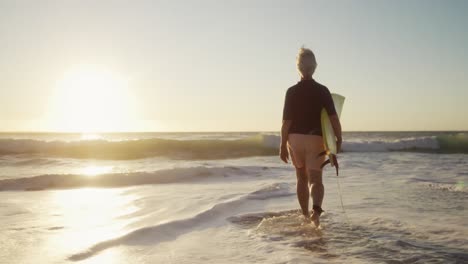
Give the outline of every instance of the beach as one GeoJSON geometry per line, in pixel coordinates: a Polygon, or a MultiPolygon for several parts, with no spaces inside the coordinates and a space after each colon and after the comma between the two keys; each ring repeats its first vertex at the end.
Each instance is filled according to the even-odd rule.
{"type": "Polygon", "coordinates": [[[231,132],[227,133],[118,133],[106,134],[0,133],[0,203],[1,209],[0,258],[4,263],[312,263],[466,263],[468,259],[468,233],[466,207],[468,195],[468,153],[466,132],[344,132],[343,152],[339,154],[340,174],[337,178],[333,167],[324,168],[325,196],[320,230],[302,221],[295,193],[295,174],[291,164],[283,164],[278,157],[279,133],[231,132]]]}

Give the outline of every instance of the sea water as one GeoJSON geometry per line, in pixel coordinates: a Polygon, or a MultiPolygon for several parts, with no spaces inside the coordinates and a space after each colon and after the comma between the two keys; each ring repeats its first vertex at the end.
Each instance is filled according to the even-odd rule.
{"type": "Polygon", "coordinates": [[[0,263],[468,263],[468,134],[464,132],[350,132],[344,134],[343,153],[339,154],[340,174],[337,178],[334,168],[326,167],[324,171],[325,199],[321,230],[302,221],[295,193],[295,174],[291,165],[280,162],[278,154],[279,133],[140,133],[84,134],[0,133],[0,263]]]}

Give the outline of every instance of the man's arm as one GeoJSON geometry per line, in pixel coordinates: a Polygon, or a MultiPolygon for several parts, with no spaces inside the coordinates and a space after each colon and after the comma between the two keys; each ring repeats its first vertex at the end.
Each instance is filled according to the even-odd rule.
{"type": "Polygon", "coordinates": [[[280,158],[286,163],[287,163],[289,158],[289,154],[287,148],[287,142],[290,126],[291,128],[292,120],[283,120],[281,131],[281,137],[280,154],[280,158]]]}
{"type": "Polygon", "coordinates": [[[290,127],[291,127],[292,121],[293,120],[283,120],[281,131],[281,146],[286,146],[290,127]]]}
{"type": "Polygon", "coordinates": [[[341,151],[342,139],[342,130],[340,121],[337,115],[336,114],[330,116],[330,120],[336,137],[337,143],[337,151],[339,152],[341,151]]]}

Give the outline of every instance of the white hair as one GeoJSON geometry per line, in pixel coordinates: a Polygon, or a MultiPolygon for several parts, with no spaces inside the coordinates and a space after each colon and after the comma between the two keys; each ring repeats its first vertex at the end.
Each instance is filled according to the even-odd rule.
{"type": "Polygon", "coordinates": [[[304,47],[301,47],[298,54],[296,60],[297,68],[300,73],[303,77],[311,77],[313,73],[314,73],[317,66],[317,64],[316,59],[314,54],[311,50],[304,47]]]}

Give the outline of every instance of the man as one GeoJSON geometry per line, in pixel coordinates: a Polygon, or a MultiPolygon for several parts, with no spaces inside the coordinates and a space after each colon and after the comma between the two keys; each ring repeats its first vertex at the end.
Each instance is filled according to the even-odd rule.
{"type": "Polygon", "coordinates": [[[321,111],[324,107],[329,115],[336,136],[338,152],[340,151],[342,140],[341,125],[335,109],[331,95],[328,88],[316,82],[312,77],[317,65],[314,53],[309,49],[301,48],[297,57],[297,68],[301,76],[301,80],[295,85],[291,87],[287,90],[283,112],[283,122],[281,130],[281,135],[280,158],[287,163],[290,155],[291,160],[296,170],[297,182],[297,197],[305,219],[313,221],[316,227],[319,227],[320,223],[319,219],[322,212],[322,203],[324,195],[324,188],[322,180],[322,172],[321,165],[326,157],[318,154],[324,151],[324,146],[322,136],[321,117],[321,111]],[[313,202],[313,214],[310,216],[308,207],[309,201],[309,192],[313,202]]]}

